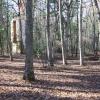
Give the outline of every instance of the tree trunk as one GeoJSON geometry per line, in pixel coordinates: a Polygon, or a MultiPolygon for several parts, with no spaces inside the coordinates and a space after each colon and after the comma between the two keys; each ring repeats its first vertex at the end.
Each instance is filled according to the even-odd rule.
{"type": "Polygon", "coordinates": [[[97,0],[94,0],[95,5],[97,9],[99,17],[99,22],[100,20],[100,10],[99,5],[97,0]]]}
{"type": "Polygon", "coordinates": [[[47,42],[47,50],[48,64],[49,66],[53,66],[53,62],[52,53],[52,40],[50,34],[50,2],[51,1],[47,0],[47,36],[46,34],[47,42]]]}
{"type": "Polygon", "coordinates": [[[82,53],[82,0],[80,0],[79,9],[79,49],[80,61],[80,66],[84,65],[83,64],[82,53]]]}
{"type": "Polygon", "coordinates": [[[79,24],[78,15],[78,0],[76,0],[77,4],[77,16],[76,14],[77,18],[77,32],[76,45],[76,58],[78,54],[78,37],[79,39],[78,34],[78,28],[79,24]]]}
{"type": "Polygon", "coordinates": [[[23,54],[24,54],[24,47],[22,35],[22,24],[21,20],[20,7],[20,2],[21,4],[20,0],[18,0],[18,4],[19,16],[19,24],[20,30],[19,28],[20,32],[20,53],[23,54]]]}
{"type": "Polygon", "coordinates": [[[64,36],[62,28],[62,23],[63,25],[62,20],[62,9],[61,4],[62,6],[61,1],[62,0],[59,0],[59,17],[60,25],[60,29],[61,41],[62,54],[63,65],[67,64],[66,63],[66,56],[64,43],[64,36]]]}
{"type": "Polygon", "coordinates": [[[32,0],[26,0],[26,16],[25,31],[25,52],[26,56],[25,63],[25,69],[23,79],[25,80],[34,81],[35,79],[33,68],[33,25],[32,10],[32,0]]]}
{"type": "Polygon", "coordinates": [[[7,52],[8,51],[10,56],[10,60],[13,61],[12,50],[11,39],[10,41],[9,34],[9,17],[8,13],[9,15],[8,6],[8,0],[7,1],[7,31],[6,29],[7,33],[7,50],[8,48],[7,52]]]}

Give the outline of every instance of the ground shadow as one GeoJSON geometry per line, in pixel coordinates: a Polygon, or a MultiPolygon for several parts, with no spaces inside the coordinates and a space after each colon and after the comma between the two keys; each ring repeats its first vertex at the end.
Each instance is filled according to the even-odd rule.
{"type": "Polygon", "coordinates": [[[32,93],[31,91],[19,91],[21,92],[16,92],[2,93],[0,95],[0,100],[76,100],[71,98],[66,97],[66,99],[57,97],[55,96],[53,96],[49,94],[42,92],[43,93],[36,92],[32,93]]]}

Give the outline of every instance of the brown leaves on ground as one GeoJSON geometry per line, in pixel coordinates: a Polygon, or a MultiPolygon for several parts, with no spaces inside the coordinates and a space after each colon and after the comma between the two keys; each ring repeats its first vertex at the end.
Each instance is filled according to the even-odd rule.
{"type": "MultiPolygon", "coordinates": [[[[10,62],[8,58],[5,58],[1,57],[0,60],[0,100],[100,100],[100,65],[93,65],[83,66],[81,67],[77,65],[68,64],[67,66],[63,66],[60,64],[60,60],[51,70],[49,70],[43,67],[43,65],[41,62],[41,60],[34,60],[34,65],[36,81],[31,83],[22,80],[23,75],[24,61],[23,57],[21,56],[14,58],[14,62],[10,62]]],[[[74,61],[74,60],[70,60],[69,63],[75,62],[74,61]]]]}

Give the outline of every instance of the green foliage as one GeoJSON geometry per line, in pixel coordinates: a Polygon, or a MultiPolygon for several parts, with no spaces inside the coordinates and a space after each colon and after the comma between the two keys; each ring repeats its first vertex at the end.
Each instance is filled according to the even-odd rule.
{"type": "Polygon", "coordinates": [[[0,26],[0,32],[4,32],[4,26],[3,28],[1,24],[0,26]]]}

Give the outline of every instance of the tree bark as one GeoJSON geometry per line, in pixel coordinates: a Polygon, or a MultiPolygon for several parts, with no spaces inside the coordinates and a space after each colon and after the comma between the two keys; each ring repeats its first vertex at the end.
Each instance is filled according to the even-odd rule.
{"type": "Polygon", "coordinates": [[[94,0],[95,5],[97,9],[99,17],[99,22],[100,20],[100,10],[99,5],[97,0],[94,0]]]}
{"type": "Polygon", "coordinates": [[[6,29],[7,33],[7,47],[8,51],[7,49],[8,52],[9,50],[10,60],[13,61],[12,50],[11,39],[9,37],[9,17],[8,13],[9,15],[8,6],[8,0],[7,1],[7,31],[6,29]]]}
{"type": "Polygon", "coordinates": [[[62,20],[62,9],[61,4],[62,6],[61,1],[63,0],[59,0],[59,20],[60,24],[59,22],[60,26],[60,30],[61,42],[62,54],[63,65],[67,64],[66,63],[66,56],[65,49],[64,40],[64,36],[62,28],[62,23],[63,25],[62,20]]]}
{"type": "Polygon", "coordinates": [[[25,52],[26,56],[25,61],[25,69],[23,79],[25,80],[34,81],[35,79],[33,68],[33,25],[32,10],[32,0],[26,0],[26,16],[25,31],[25,52]]]}
{"type": "Polygon", "coordinates": [[[80,61],[80,66],[84,65],[83,64],[82,53],[82,0],[80,0],[79,9],[79,49],[80,61]]]}
{"type": "Polygon", "coordinates": [[[53,53],[52,48],[52,40],[50,34],[50,0],[47,0],[47,36],[46,34],[47,42],[47,52],[48,62],[48,66],[53,66],[53,62],[52,53],[53,53]]]}
{"type": "Polygon", "coordinates": [[[24,54],[24,47],[22,35],[22,25],[21,18],[20,9],[20,5],[21,1],[19,0],[18,0],[18,4],[19,16],[19,22],[20,30],[19,28],[20,32],[19,35],[20,33],[20,53],[23,54],[24,54]]]}

